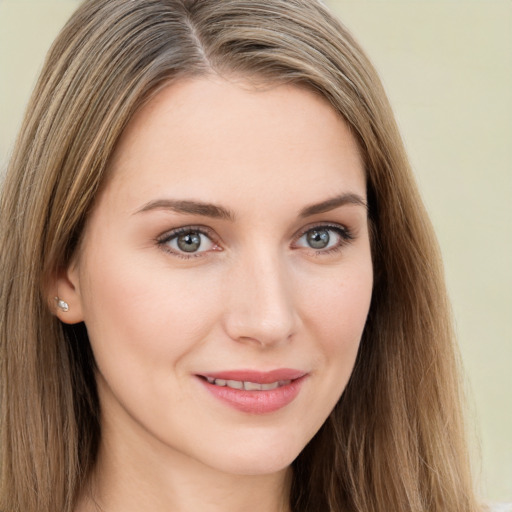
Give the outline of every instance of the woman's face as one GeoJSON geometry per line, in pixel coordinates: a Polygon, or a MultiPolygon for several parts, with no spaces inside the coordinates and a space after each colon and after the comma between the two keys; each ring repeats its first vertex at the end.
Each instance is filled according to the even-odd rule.
{"type": "Polygon", "coordinates": [[[358,148],[346,125],[323,98],[295,86],[277,86],[256,90],[241,82],[235,83],[212,77],[177,82],[160,92],[132,120],[119,143],[111,165],[111,175],[90,216],[80,250],[68,273],[58,280],[58,294],[71,305],[69,313],[58,313],[63,322],[85,321],[96,361],[104,441],[142,457],[163,460],[178,456],[228,473],[259,474],[275,472],[288,466],[322,425],[344,390],[352,370],[369,307],[372,288],[372,268],[367,219],[365,178],[358,148]]]}

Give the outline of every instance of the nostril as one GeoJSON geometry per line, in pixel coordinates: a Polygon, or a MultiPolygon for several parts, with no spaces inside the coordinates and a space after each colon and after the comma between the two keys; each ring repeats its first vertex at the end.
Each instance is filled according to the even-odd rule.
{"type": "Polygon", "coordinates": [[[224,307],[224,328],[230,338],[242,343],[256,343],[264,346],[287,342],[293,336],[297,321],[293,295],[290,291],[290,281],[287,269],[276,254],[272,255],[269,250],[262,251],[260,247],[254,247],[248,256],[239,260],[237,267],[233,269],[230,281],[226,285],[226,301],[224,307]]]}

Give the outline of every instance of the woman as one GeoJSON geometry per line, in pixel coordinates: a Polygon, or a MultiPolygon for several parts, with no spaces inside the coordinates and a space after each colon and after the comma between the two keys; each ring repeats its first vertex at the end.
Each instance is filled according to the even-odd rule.
{"type": "Polygon", "coordinates": [[[144,0],[88,0],[76,11],[52,48],[35,91],[6,178],[1,202],[2,270],[2,510],[44,511],[141,510],[392,511],[477,511],[465,445],[456,355],[436,242],[414,184],[394,119],[375,71],[353,39],[319,2],[308,0],[144,0]]]}

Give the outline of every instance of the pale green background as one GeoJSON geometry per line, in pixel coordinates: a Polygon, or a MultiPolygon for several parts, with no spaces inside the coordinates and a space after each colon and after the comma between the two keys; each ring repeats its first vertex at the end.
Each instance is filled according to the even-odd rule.
{"type": "MultiPolygon", "coordinates": [[[[512,0],[331,0],[326,2],[332,6],[366,49],[381,75],[394,107],[425,200],[437,230],[444,255],[447,275],[472,401],[470,420],[480,441],[482,458],[481,495],[492,501],[512,501],[512,227],[512,0]]],[[[76,0],[0,0],[0,168],[4,168],[31,89],[45,53],[58,30],[77,5],[76,0]]]]}

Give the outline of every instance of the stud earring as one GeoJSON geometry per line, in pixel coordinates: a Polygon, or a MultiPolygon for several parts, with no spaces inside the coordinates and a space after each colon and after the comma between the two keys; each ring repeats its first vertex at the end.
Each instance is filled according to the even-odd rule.
{"type": "Polygon", "coordinates": [[[69,307],[68,303],[61,299],[57,297],[55,297],[55,299],[57,303],[57,307],[63,311],[63,312],[67,312],[69,311],[69,307]]]}

